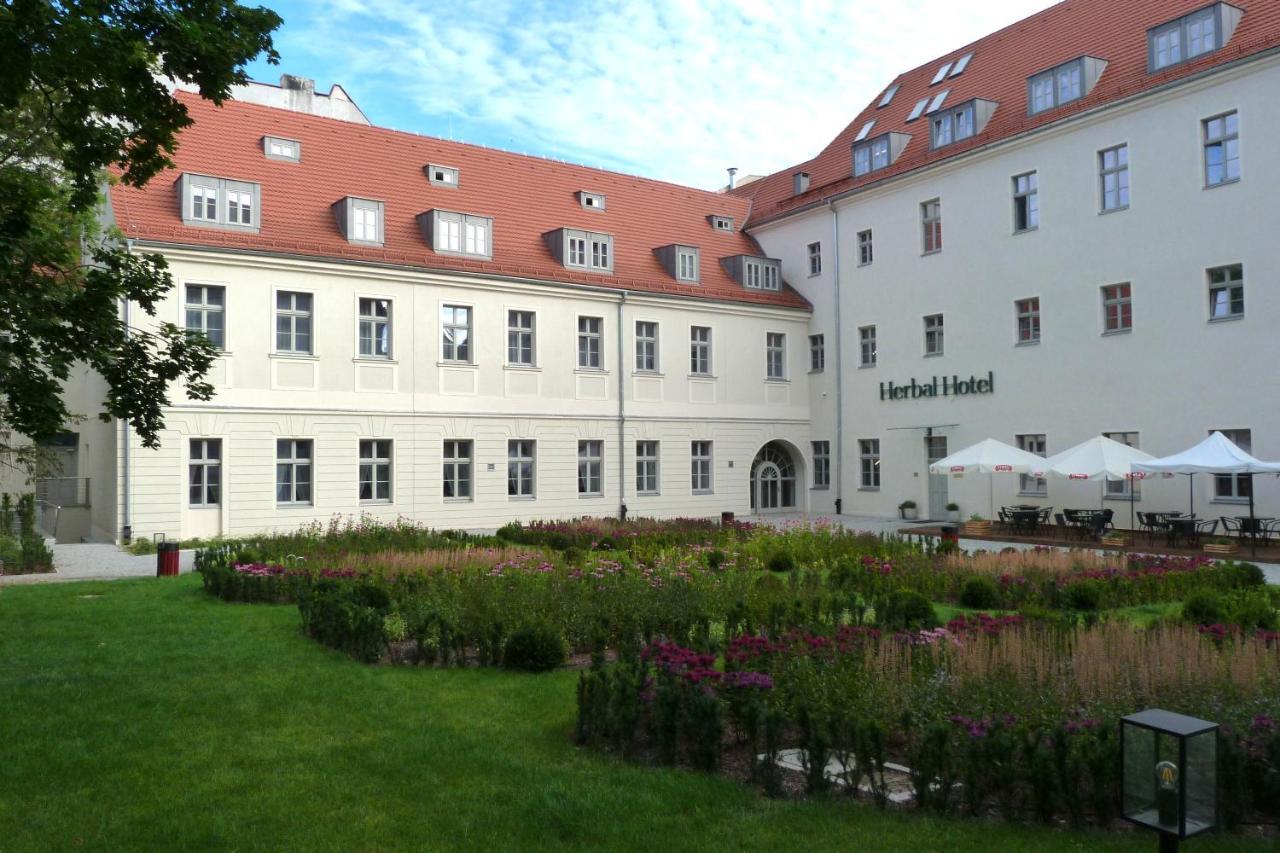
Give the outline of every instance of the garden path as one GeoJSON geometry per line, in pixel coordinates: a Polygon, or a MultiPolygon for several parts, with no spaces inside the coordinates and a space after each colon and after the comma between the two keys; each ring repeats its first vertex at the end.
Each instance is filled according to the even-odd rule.
{"type": "MultiPolygon", "coordinates": [[[[154,577],[156,573],[156,558],[155,554],[135,556],[111,543],[76,543],[72,544],[52,544],[55,571],[51,573],[7,576],[0,577],[0,585],[85,580],[109,580],[142,577],[154,577]]],[[[180,572],[185,573],[193,571],[195,550],[182,550],[180,554],[180,572]]]]}

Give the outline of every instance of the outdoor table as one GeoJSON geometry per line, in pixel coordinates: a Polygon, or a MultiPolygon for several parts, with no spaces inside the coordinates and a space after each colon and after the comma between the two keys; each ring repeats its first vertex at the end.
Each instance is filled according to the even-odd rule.
{"type": "Polygon", "coordinates": [[[1064,509],[1064,519],[1072,526],[1076,528],[1082,539],[1092,537],[1095,529],[1096,519],[1103,514],[1103,510],[1089,509],[1064,509]]]}
{"type": "Polygon", "coordinates": [[[1268,525],[1277,519],[1268,517],[1248,516],[1237,516],[1236,518],[1240,523],[1240,532],[1242,537],[1246,535],[1250,537],[1256,546],[1256,542],[1260,538],[1265,542],[1269,536],[1270,531],[1268,525]]]}
{"type": "Polygon", "coordinates": [[[1038,507],[1006,507],[1006,513],[1013,525],[1015,531],[1034,533],[1038,525],[1040,513],[1038,507]]]}
{"type": "Polygon", "coordinates": [[[1180,538],[1193,547],[1198,542],[1199,536],[1197,529],[1198,519],[1194,516],[1167,517],[1165,521],[1167,528],[1167,542],[1170,547],[1175,546],[1180,538]]]}

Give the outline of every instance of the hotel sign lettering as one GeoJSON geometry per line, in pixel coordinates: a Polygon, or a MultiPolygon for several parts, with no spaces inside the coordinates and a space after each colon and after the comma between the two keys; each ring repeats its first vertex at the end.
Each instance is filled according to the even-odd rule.
{"type": "Polygon", "coordinates": [[[920,382],[913,378],[909,384],[899,384],[892,382],[880,382],[880,401],[948,397],[958,397],[994,393],[994,373],[990,370],[984,378],[975,375],[965,378],[958,375],[944,376],[933,376],[930,381],[920,382]]]}

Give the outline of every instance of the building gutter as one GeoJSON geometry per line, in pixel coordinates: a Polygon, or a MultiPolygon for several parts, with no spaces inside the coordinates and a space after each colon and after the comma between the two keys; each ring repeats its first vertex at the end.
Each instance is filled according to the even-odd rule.
{"type": "Polygon", "coordinates": [[[624,315],[628,292],[624,289],[617,304],[617,327],[616,331],[618,362],[618,449],[619,469],[618,474],[619,518],[625,522],[627,511],[625,496],[626,471],[625,464],[625,424],[626,420],[624,360],[625,356],[624,337],[624,315]]]}
{"type": "Polygon", "coordinates": [[[832,235],[834,266],[834,304],[835,326],[834,346],[835,368],[835,389],[836,393],[835,406],[835,507],[837,516],[842,514],[843,508],[842,494],[844,445],[843,434],[843,379],[841,290],[839,228],[839,211],[834,199],[829,204],[832,215],[832,235]]]}

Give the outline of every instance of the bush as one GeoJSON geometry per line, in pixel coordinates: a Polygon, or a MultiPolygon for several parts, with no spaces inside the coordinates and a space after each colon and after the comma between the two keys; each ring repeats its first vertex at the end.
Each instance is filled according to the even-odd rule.
{"type": "Polygon", "coordinates": [[[932,604],[923,594],[912,590],[894,590],[877,610],[877,622],[883,627],[892,630],[929,628],[937,627],[940,623],[932,604]]]}
{"type": "Polygon", "coordinates": [[[515,630],[507,639],[503,654],[503,666],[509,669],[515,669],[533,672],[545,672],[563,665],[567,659],[568,652],[567,643],[559,631],[545,623],[538,623],[515,630]]]}
{"type": "Polygon", "coordinates": [[[706,558],[708,567],[713,570],[718,570],[726,562],[728,558],[725,552],[719,549],[714,549],[706,553],[706,558]]]}
{"type": "Polygon", "coordinates": [[[790,551],[786,550],[779,550],[770,555],[767,562],[767,567],[770,571],[778,573],[787,573],[793,571],[796,567],[796,560],[790,551]]]}
{"type": "Polygon", "coordinates": [[[1256,629],[1275,630],[1277,626],[1277,612],[1270,593],[1267,589],[1256,590],[1251,589],[1239,591],[1230,595],[1225,602],[1226,621],[1247,630],[1256,629]]]}
{"type": "Polygon", "coordinates": [[[1077,581],[1065,589],[1065,602],[1070,609],[1084,611],[1095,611],[1100,608],[1102,597],[1102,587],[1097,581],[1091,580],[1077,581]]]}
{"type": "Polygon", "coordinates": [[[977,609],[988,609],[997,607],[1000,601],[1000,592],[996,583],[991,579],[984,577],[974,577],[965,582],[960,595],[960,603],[967,607],[977,609]]]}
{"type": "Polygon", "coordinates": [[[1229,567],[1230,573],[1233,577],[1234,585],[1241,587],[1257,587],[1265,585],[1266,581],[1265,575],[1261,568],[1251,563],[1232,563],[1229,567]]]}
{"type": "Polygon", "coordinates": [[[1182,613],[1183,620],[1193,624],[1214,624],[1222,622],[1224,614],[1221,597],[1215,592],[1208,590],[1199,590],[1191,594],[1183,604],[1182,613]]]}

